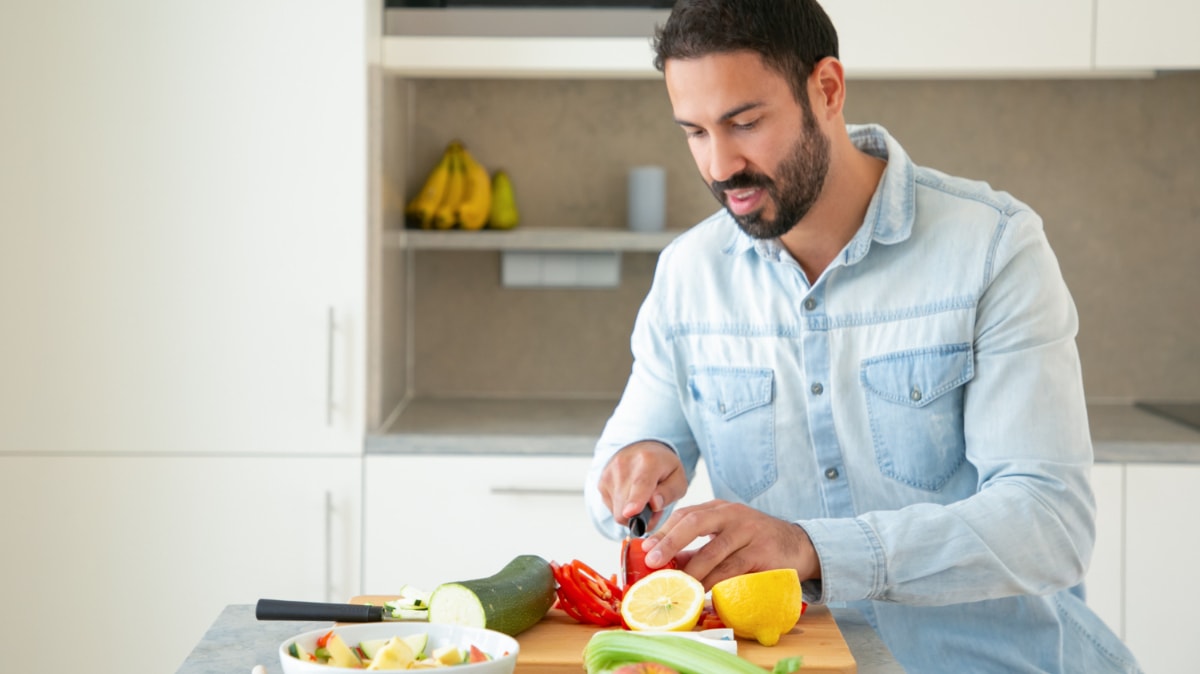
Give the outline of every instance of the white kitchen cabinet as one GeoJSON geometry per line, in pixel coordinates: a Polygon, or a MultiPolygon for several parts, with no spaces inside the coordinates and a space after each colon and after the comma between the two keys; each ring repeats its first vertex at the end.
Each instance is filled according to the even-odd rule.
{"type": "Polygon", "coordinates": [[[1124,573],[1124,464],[1096,464],[1092,471],[1092,484],[1097,508],[1096,519],[1096,538],[1091,563],[1086,577],[1087,603],[1119,637],[1124,637],[1124,598],[1125,594],[1124,573]]]}
{"type": "Polygon", "coordinates": [[[1091,69],[1092,20],[1093,0],[1008,0],[1002,3],[991,0],[825,0],[821,3],[838,29],[840,50],[849,77],[960,76],[1044,76],[1069,73],[1085,73],[1091,69]]]}
{"type": "MultiPolygon", "coordinates": [[[[518,554],[535,554],[560,563],[579,558],[606,576],[618,572],[619,544],[604,537],[594,529],[584,507],[583,486],[590,456],[367,455],[364,472],[364,591],[374,594],[394,594],[406,583],[432,591],[438,583],[492,575],[518,554]]],[[[700,470],[684,503],[694,503],[712,498],[706,475],[700,470]]]]}
{"type": "Polygon", "coordinates": [[[7,135],[0,168],[0,308],[5,318],[0,383],[0,453],[360,453],[364,428],[367,193],[367,10],[380,2],[249,0],[179,3],[154,0],[66,1],[49,3],[5,3],[0,10],[0,126],[7,135]]]}
{"type": "MultiPolygon", "coordinates": [[[[1093,0],[1007,0],[825,0],[822,4],[838,29],[841,55],[849,77],[887,77],[1030,76],[1087,75],[1093,72],[1093,0]]],[[[510,23],[502,13],[466,9],[442,11],[447,18],[433,23],[453,26],[456,11],[461,29],[434,34],[407,33],[402,17],[394,21],[395,33],[383,41],[383,65],[398,74],[417,77],[549,77],[656,78],[648,39],[656,22],[664,21],[669,12],[629,12],[628,26],[614,31],[609,16],[580,9],[569,12],[525,13],[537,29],[528,34],[508,34],[489,25],[485,34],[471,35],[472,27],[493,16],[497,25],[510,23]]]]}
{"type": "Polygon", "coordinates": [[[1096,0],[1096,67],[1104,69],[1155,69],[1160,70],[1200,68],[1200,42],[1196,35],[1200,22],[1200,3],[1184,0],[1096,0]]]}
{"type": "Polygon", "coordinates": [[[1180,674],[1196,671],[1195,647],[1200,638],[1200,625],[1194,610],[1200,603],[1200,586],[1194,581],[1200,565],[1200,541],[1197,537],[1196,516],[1200,511],[1200,464],[1131,464],[1126,467],[1125,569],[1125,641],[1138,658],[1145,671],[1166,674],[1180,674]]]}
{"type": "Polygon", "coordinates": [[[34,457],[0,457],[5,486],[0,492],[0,511],[6,513],[1,571],[6,609],[0,619],[0,628],[10,646],[3,659],[8,672],[62,671],[70,654],[86,654],[87,671],[102,674],[154,674],[175,671],[226,604],[252,604],[260,597],[312,600],[342,599],[357,593],[359,584],[361,458],[201,457],[34,457]]]}

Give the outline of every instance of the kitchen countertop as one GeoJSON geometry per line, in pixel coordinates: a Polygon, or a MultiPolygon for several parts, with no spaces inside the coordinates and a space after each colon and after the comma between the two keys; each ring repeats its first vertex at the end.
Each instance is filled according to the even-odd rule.
{"type": "MultiPolygon", "coordinates": [[[[255,665],[264,665],[269,674],[283,674],[278,655],[278,646],[286,639],[302,632],[329,627],[329,622],[260,621],[254,617],[254,605],[228,605],[218,616],[204,636],[175,674],[248,674],[255,665]]],[[[832,612],[857,663],[859,674],[903,674],[903,670],[864,619],[854,610],[833,608],[832,612]]]]}
{"type": "MultiPolygon", "coordinates": [[[[616,400],[442,400],[416,399],[406,403],[381,430],[368,436],[365,447],[367,455],[444,454],[547,455],[591,456],[596,440],[615,405],[616,400]]],[[[1089,403],[1088,410],[1096,463],[1200,463],[1200,431],[1136,407],[1130,402],[1089,403]]]]}
{"type": "Polygon", "coordinates": [[[1088,405],[1088,411],[1096,463],[1200,463],[1200,432],[1182,423],[1171,420],[1132,405],[1112,404],[1108,405],[1088,405]]]}

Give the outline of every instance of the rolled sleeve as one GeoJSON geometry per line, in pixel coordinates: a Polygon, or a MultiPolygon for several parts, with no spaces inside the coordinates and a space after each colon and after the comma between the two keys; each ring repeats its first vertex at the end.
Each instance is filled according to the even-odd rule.
{"type": "Polygon", "coordinates": [[[861,519],[822,519],[796,522],[809,536],[822,566],[837,570],[819,580],[806,582],[804,586],[806,601],[817,603],[848,601],[874,597],[886,584],[886,557],[883,544],[867,522],[861,519]]]}

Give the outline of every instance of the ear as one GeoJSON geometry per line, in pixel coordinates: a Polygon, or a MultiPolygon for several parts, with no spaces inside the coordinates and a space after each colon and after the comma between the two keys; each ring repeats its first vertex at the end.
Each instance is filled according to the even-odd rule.
{"type": "Polygon", "coordinates": [[[829,120],[842,115],[845,99],[845,84],[843,67],[839,60],[833,57],[827,57],[816,63],[810,78],[810,87],[812,98],[814,115],[829,120]]]}

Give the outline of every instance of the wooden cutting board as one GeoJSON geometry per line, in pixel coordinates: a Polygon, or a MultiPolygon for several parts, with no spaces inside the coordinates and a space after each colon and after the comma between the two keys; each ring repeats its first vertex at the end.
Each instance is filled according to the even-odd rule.
{"type": "MultiPolygon", "coordinates": [[[[765,647],[752,640],[738,639],[738,655],[768,670],[772,669],[776,661],[786,657],[803,656],[803,674],[854,674],[857,670],[856,663],[831,613],[825,606],[810,606],[797,625],[774,646],[765,647]]],[[[579,674],[583,672],[582,653],[592,634],[601,628],[580,624],[555,608],[537,625],[516,636],[521,646],[515,674],[579,674]]],[[[351,603],[380,605],[397,597],[389,595],[364,595],[352,598],[351,603]]]]}

